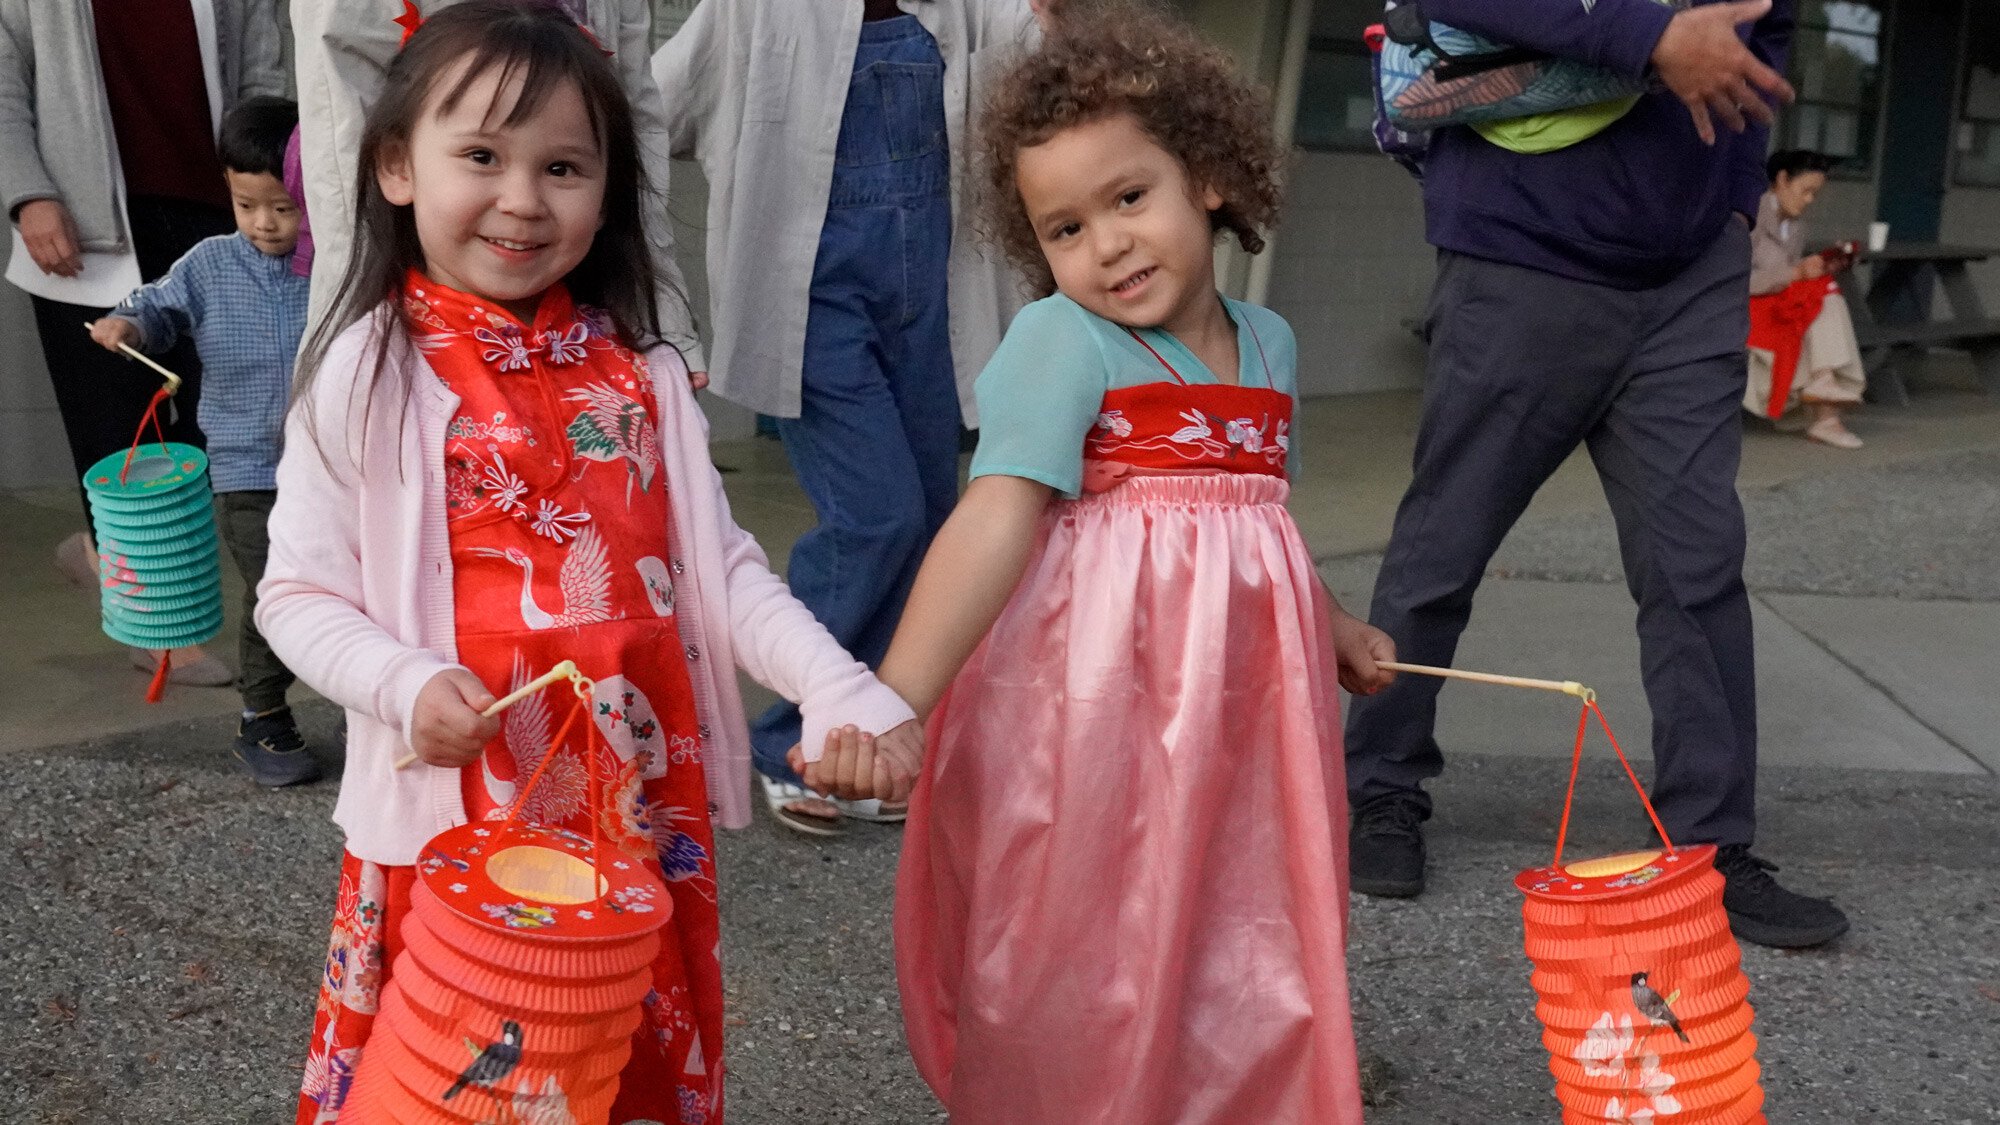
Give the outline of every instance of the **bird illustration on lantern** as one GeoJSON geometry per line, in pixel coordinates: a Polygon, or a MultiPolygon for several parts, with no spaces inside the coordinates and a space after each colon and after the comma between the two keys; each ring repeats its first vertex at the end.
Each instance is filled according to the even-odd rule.
{"type": "Polygon", "coordinates": [[[1570,694],[1582,700],[1568,786],[1552,863],[1518,873],[1514,884],[1523,893],[1524,947],[1533,967],[1531,979],[1564,1125],[1661,1121],[1706,1125],[1761,1125],[1765,1120],[1748,983],[1722,901],[1724,878],[1714,869],[1715,845],[1674,846],[1589,688],[1574,681],[1553,681],[1390,662],[1386,669],[1570,694]],[[1563,853],[1585,740],[1592,717],[1605,733],[1664,847],[1565,863],[1563,853]]]}
{"type": "Polygon", "coordinates": [[[589,808],[607,806],[600,761],[609,756],[604,731],[589,716],[595,684],[566,661],[495,703],[489,713],[523,702],[560,679],[568,679],[577,699],[528,777],[517,787],[505,821],[470,821],[433,837],[419,856],[397,956],[345,1107],[358,1120],[416,1125],[464,1125],[499,1121],[605,1125],[618,1090],[671,907],[665,883],[645,863],[619,861],[622,851],[594,820],[589,834],[524,819],[556,762],[581,755],[589,808]],[[583,746],[569,749],[568,736],[581,728],[583,746]]]}
{"type": "Polygon", "coordinates": [[[1525,950],[1535,969],[1531,977],[1564,1122],[1674,1121],[1740,1125],[1765,1121],[1747,981],[1722,902],[1724,881],[1714,867],[1714,845],[1674,846],[1592,697],[1584,705],[1554,862],[1519,874],[1514,882],[1524,895],[1525,950]],[[1594,715],[1610,740],[1665,847],[1565,863],[1562,854],[1587,722],[1594,715]]]}

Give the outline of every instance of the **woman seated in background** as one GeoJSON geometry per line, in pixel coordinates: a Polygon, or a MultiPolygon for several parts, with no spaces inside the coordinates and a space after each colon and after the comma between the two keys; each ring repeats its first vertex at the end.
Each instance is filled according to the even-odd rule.
{"type": "Polygon", "coordinates": [[[1831,157],[1807,150],[1781,150],[1767,160],[1770,189],[1763,197],[1752,241],[1750,350],[1744,409],[1776,421],[1803,405],[1806,438],[1838,448],[1855,450],[1864,443],[1843,424],[1842,412],[1861,403],[1866,380],[1851,319],[1826,253],[1804,255],[1805,229],[1801,219],[1825,184],[1831,157]]]}

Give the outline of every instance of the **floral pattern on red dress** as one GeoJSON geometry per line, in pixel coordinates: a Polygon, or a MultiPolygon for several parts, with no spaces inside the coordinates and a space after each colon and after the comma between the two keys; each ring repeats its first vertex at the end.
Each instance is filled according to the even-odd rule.
{"type": "MultiPolygon", "coordinates": [[[[615,340],[601,311],[575,306],[560,286],[544,295],[532,324],[523,325],[504,311],[411,274],[404,311],[418,349],[461,404],[447,431],[444,470],[459,659],[499,695],[525,684],[563,659],[573,659],[596,686],[585,706],[603,741],[573,732],[562,747],[550,744],[575,696],[565,683],[531,696],[504,713],[501,735],[461,777],[467,816],[499,820],[517,807],[522,819],[602,836],[666,881],[673,912],[610,1120],[721,1125],[722,998],[713,834],[702,767],[700,726],[686,660],[660,656],[686,653],[676,626],[670,508],[661,470],[657,412],[644,359],[615,340]],[[609,782],[600,807],[590,807],[590,771],[609,782]],[[543,777],[526,795],[519,788],[546,761],[543,777]]],[[[335,1123],[384,983],[411,868],[384,868],[348,856],[298,1123],[335,1123]]]]}
{"type": "MultiPolygon", "coordinates": [[[[1293,409],[1291,396],[1270,388],[1214,383],[1189,383],[1144,337],[1128,329],[1132,337],[1157,360],[1171,380],[1110,389],[1104,394],[1097,419],[1085,436],[1086,491],[1098,491],[1135,470],[1179,471],[1209,469],[1286,477],[1293,409]]],[[[1267,382],[1271,376],[1260,340],[1255,343],[1267,382]]]]}

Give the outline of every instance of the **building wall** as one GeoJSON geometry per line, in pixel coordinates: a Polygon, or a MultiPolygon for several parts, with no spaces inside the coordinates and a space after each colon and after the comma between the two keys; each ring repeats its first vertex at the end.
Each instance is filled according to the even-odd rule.
{"type": "Polygon", "coordinates": [[[1300,344],[1300,392],[1310,395],[1347,393],[1421,385],[1423,351],[1405,322],[1421,317],[1433,274],[1434,254],[1424,240],[1421,198],[1417,182],[1391,160],[1378,154],[1301,152],[1296,155],[1281,221],[1272,251],[1275,255],[1269,304],[1291,323],[1300,344]]]}
{"type": "MultiPolygon", "coordinates": [[[[2000,188],[1976,188],[1958,187],[1947,193],[1944,203],[1941,240],[1949,244],[2000,247],[2000,188]]],[[[2000,257],[1971,265],[1970,269],[1988,317],[2000,317],[2000,257]]]]}
{"type": "Polygon", "coordinates": [[[50,487],[73,483],[70,458],[35,327],[30,299],[22,290],[0,282],[0,491],[50,487]]]}

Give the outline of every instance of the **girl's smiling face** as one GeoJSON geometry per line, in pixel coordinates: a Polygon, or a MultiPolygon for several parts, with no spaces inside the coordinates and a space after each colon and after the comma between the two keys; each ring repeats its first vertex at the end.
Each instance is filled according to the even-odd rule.
{"type": "Polygon", "coordinates": [[[533,115],[512,125],[505,122],[521,92],[522,79],[493,66],[469,83],[453,106],[442,104],[462,80],[470,59],[459,62],[434,82],[404,151],[387,150],[376,176],[389,203],[412,207],[427,276],[440,284],[490,300],[525,323],[531,321],[542,293],[565,278],[588,254],[602,221],[606,185],[605,162],[581,91],[570,81],[556,86],[533,115]]]}
{"type": "Polygon", "coordinates": [[[1215,312],[1214,235],[1209,215],[1224,202],[1213,188],[1192,184],[1182,162],[1151,138],[1130,113],[1119,113],[1064,129],[1044,142],[1019,150],[1015,180],[1027,215],[1060,291],[1094,314],[1128,327],[1161,327],[1180,336],[1215,312]]]}

